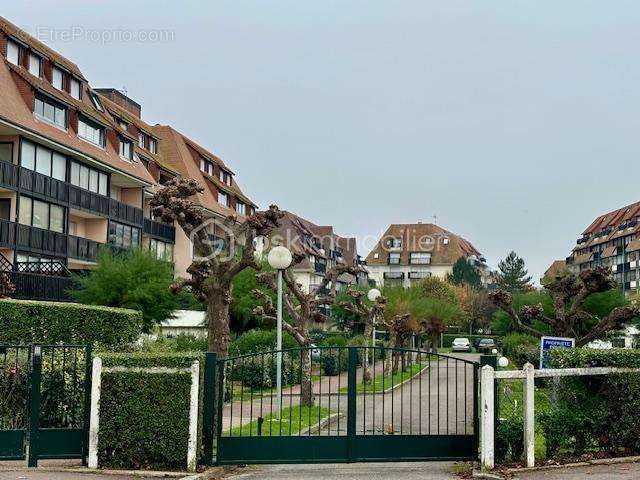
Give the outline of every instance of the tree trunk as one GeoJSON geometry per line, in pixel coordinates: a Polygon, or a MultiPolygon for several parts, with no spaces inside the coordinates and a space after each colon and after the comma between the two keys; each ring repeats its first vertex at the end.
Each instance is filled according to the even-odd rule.
{"type": "MultiPolygon", "coordinates": [[[[364,351],[363,374],[363,383],[366,384],[370,382],[372,378],[372,365],[374,364],[375,354],[376,353],[375,348],[366,348],[365,346],[364,351]]],[[[365,323],[364,335],[366,345],[370,345],[373,333],[373,325],[369,322],[365,323]]],[[[376,345],[371,345],[374,347],[376,345]]]]}
{"type": "Polygon", "coordinates": [[[310,407],[314,405],[314,399],[312,382],[311,377],[311,360],[312,350],[309,346],[303,347],[300,353],[301,357],[301,398],[300,402],[302,406],[306,406],[310,407]]]}
{"type": "Polygon", "coordinates": [[[393,363],[395,365],[395,350],[397,343],[397,335],[393,331],[389,330],[389,340],[387,350],[387,355],[385,361],[384,373],[387,375],[391,372],[393,363]]]}
{"type": "Polygon", "coordinates": [[[229,347],[230,342],[229,309],[231,301],[231,290],[230,286],[221,285],[215,287],[208,298],[206,315],[208,324],[208,351],[216,353],[219,359],[228,357],[229,347]]]}

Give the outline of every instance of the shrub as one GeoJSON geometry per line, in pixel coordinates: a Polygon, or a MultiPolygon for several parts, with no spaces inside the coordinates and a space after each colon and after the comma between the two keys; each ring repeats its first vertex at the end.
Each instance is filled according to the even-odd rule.
{"type": "Polygon", "coordinates": [[[514,415],[500,421],[496,431],[496,456],[502,461],[509,459],[514,462],[519,461],[524,450],[523,441],[524,430],[523,421],[520,416],[514,415]]]}
{"type": "MultiPolygon", "coordinates": [[[[259,354],[233,360],[227,363],[230,376],[233,380],[242,382],[245,388],[270,388],[276,386],[276,376],[277,370],[276,359],[276,355],[272,353],[266,354],[259,354]]],[[[282,360],[282,384],[286,385],[295,383],[299,383],[301,377],[300,356],[300,350],[295,350],[291,352],[284,352],[282,360]]]]}
{"type": "Polygon", "coordinates": [[[161,336],[156,339],[144,341],[140,348],[141,351],[154,352],[160,353],[165,352],[205,352],[208,350],[207,337],[197,337],[193,335],[185,334],[180,334],[175,337],[167,337],[161,336]]]}
{"type": "Polygon", "coordinates": [[[521,333],[512,333],[504,337],[502,345],[503,354],[515,362],[516,366],[520,368],[526,363],[528,362],[535,366],[539,365],[540,357],[540,340],[533,336],[521,333]]]}
{"type": "MultiPolygon", "coordinates": [[[[561,455],[580,455],[586,451],[595,450],[636,454],[640,452],[640,438],[637,434],[640,429],[640,417],[637,413],[640,408],[640,374],[619,374],[585,377],[569,377],[561,380],[561,385],[558,391],[558,404],[556,408],[542,416],[541,423],[547,439],[548,456],[561,455]]],[[[640,368],[640,351],[618,349],[604,350],[582,349],[559,350],[550,351],[551,366],[563,368],[600,367],[619,367],[640,368]]]]}
{"type": "MultiPolygon", "coordinates": [[[[230,356],[241,355],[250,353],[265,352],[270,352],[276,348],[276,340],[277,332],[274,330],[252,330],[241,335],[231,342],[230,351],[230,356]]],[[[283,350],[299,347],[297,343],[289,333],[283,331],[283,350]]]]}
{"type": "Polygon", "coordinates": [[[319,360],[323,375],[333,376],[339,374],[342,372],[347,370],[348,366],[348,350],[345,348],[331,348],[327,349],[322,349],[319,360]]]}
{"type": "Polygon", "coordinates": [[[126,309],[70,303],[2,299],[0,303],[0,343],[47,343],[52,344],[63,343],[92,344],[100,348],[118,348],[129,344],[138,338],[142,330],[142,315],[136,311],[126,309]]]}
{"type": "MultiPolygon", "coordinates": [[[[101,409],[99,431],[99,461],[101,467],[132,469],[171,469],[184,470],[186,466],[189,425],[189,413],[191,377],[189,372],[171,373],[114,372],[102,374],[101,409]]],[[[103,366],[148,367],[162,367],[179,368],[188,367],[196,360],[201,360],[201,378],[203,373],[203,354],[161,354],[144,352],[132,354],[102,354],[103,366]]]]}

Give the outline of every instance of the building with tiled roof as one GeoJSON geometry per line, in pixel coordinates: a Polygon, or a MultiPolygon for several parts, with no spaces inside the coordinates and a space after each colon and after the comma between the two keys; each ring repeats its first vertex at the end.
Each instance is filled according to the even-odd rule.
{"type": "Polygon", "coordinates": [[[366,257],[366,263],[371,279],[381,286],[397,285],[408,286],[424,277],[434,276],[444,279],[452,270],[453,264],[461,257],[468,259],[476,265],[485,283],[489,281],[490,271],[483,256],[469,241],[448,231],[442,227],[429,223],[418,223],[414,224],[391,224],[376,245],[366,257]]]}
{"type": "MultiPolygon", "coordinates": [[[[231,170],[221,159],[170,127],[149,124],[142,119],[142,106],[121,92],[111,88],[92,88],[78,66],[0,16],[0,269],[9,272],[17,286],[16,298],[65,299],[64,291],[70,284],[69,272],[93,267],[101,244],[117,250],[140,246],[155,251],[158,256],[174,262],[176,275],[184,276],[193,256],[191,242],[179,227],[158,222],[151,218],[148,202],[158,187],[175,176],[195,177],[205,188],[205,193],[194,198],[213,219],[222,219],[234,214],[239,222],[257,207],[240,189],[231,170]]],[[[212,226],[211,234],[224,240],[224,234],[212,226]]]]}
{"type": "Polygon", "coordinates": [[[566,258],[567,267],[576,274],[586,269],[598,266],[603,266],[611,269],[614,277],[621,286],[625,293],[636,292],[640,286],[640,202],[636,202],[599,216],[583,231],[582,236],[578,238],[570,256],[566,258]]]}
{"type": "Polygon", "coordinates": [[[560,277],[569,272],[565,260],[555,260],[545,271],[541,280],[541,284],[552,281],[559,277],[560,277]]]}
{"type": "Polygon", "coordinates": [[[302,260],[292,267],[295,277],[306,293],[320,284],[327,270],[338,264],[344,264],[356,266],[359,272],[357,277],[347,274],[342,275],[338,280],[338,289],[350,284],[367,285],[368,273],[361,258],[357,252],[356,238],[350,237],[341,237],[335,233],[332,226],[319,226],[286,210],[280,222],[279,228],[273,231],[269,239],[271,244],[284,245],[294,253],[302,256],[302,260]]]}

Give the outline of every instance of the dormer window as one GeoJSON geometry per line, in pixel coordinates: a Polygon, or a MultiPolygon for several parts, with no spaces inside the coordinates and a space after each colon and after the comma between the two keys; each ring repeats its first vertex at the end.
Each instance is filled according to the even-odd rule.
{"type": "Polygon", "coordinates": [[[201,171],[211,176],[213,176],[214,168],[214,164],[211,162],[201,157],[200,162],[200,167],[201,171]]]}
{"type": "Polygon", "coordinates": [[[132,161],[133,157],[132,152],[133,154],[132,142],[124,138],[120,138],[119,143],[119,154],[121,158],[128,161],[132,161]]]}
{"type": "Polygon", "coordinates": [[[20,64],[22,49],[21,45],[11,40],[7,40],[7,60],[11,63],[19,66],[20,64]]]}
{"type": "Polygon", "coordinates": [[[97,95],[93,91],[89,91],[89,94],[93,104],[95,108],[101,112],[104,112],[104,109],[97,95]]]}
{"type": "Polygon", "coordinates": [[[40,119],[64,129],[67,129],[67,109],[62,105],[52,100],[42,96],[37,96],[35,100],[35,107],[34,112],[36,117],[40,119]]]}
{"type": "Polygon", "coordinates": [[[78,136],[83,139],[89,142],[104,148],[105,131],[103,127],[82,117],[78,117],[78,136]]]}
{"type": "Polygon", "coordinates": [[[52,70],[52,85],[59,90],[63,90],[64,86],[64,72],[59,68],[53,65],[52,70]]]}
{"type": "Polygon", "coordinates": [[[81,98],[81,82],[75,78],[72,77],[70,81],[70,93],[72,97],[78,100],[82,99],[81,98]]]}
{"type": "Polygon", "coordinates": [[[141,148],[145,148],[146,142],[146,134],[143,132],[139,132],[138,137],[138,146],[141,148]]]}
{"type": "Polygon", "coordinates": [[[238,201],[236,204],[236,212],[241,215],[246,215],[246,204],[243,203],[238,201]]]}
{"type": "Polygon", "coordinates": [[[232,185],[232,177],[230,173],[225,171],[221,169],[220,172],[220,180],[227,185],[230,186],[232,185]]]}
{"type": "Polygon", "coordinates": [[[157,141],[155,138],[149,137],[149,151],[154,154],[157,154],[157,141]]]}
{"type": "Polygon", "coordinates": [[[218,193],[218,203],[224,206],[229,207],[231,206],[231,199],[230,195],[224,192],[220,191],[218,193]]]}
{"type": "Polygon", "coordinates": [[[41,57],[36,54],[32,52],[29,55],[29,67],[28,69],[31,74],[37,77],[41,77],[41,67],[42,61],[41,57]]]}

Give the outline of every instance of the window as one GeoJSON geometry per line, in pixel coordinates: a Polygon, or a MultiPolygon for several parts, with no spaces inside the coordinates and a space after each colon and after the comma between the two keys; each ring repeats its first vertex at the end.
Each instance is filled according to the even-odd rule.
{"type": "Polygon", "coordinates": [[[128,123],[127,123],[122,120],[120,120],[119,123],[120,127],[125,131],[127,131],[128,127],[128,123]]]}
{"type": "Polygon", "coordinates": [[[388,246],[391,248],[402,248],[402,238],[398,237],[393,237],[388,240],[388,246]]]}
{"type": "Polygon", "coordinates": [[[389,253],[389,257],[388,260],[389,264],[400,264],[400,253],[389,253]]]}
{"type": "Polygon", "coordinates": [[[52,70],[52,85],[59,90],[63,90],[64,86],[64,72],[59,68],[53,65],[52,70]]]}
{"type": "Polygon", "coordinates": [[[246,215],[246,204],[243,203],[238,201],[236,204],[236,212],[242,215],[246,215]]]}
{"type": "Polygon", "coordinates": [[[230,173],[223,170],[220,170],[220,180],[227,185],[231,186],[232,182],[232,177],[230,173]]]}
{"type": "Polygon", "coordinates": [[[200,170],[209,175],[213,176],[214,170],[214,164],[211,162],[207,160],[201,158],[200,163],[200,170]]]}
{"type": "Polygon", "coordinates": [[[150,239],[150,250],[155,253],[156,257],[159,259],[169,261],[173,261],[173,244],[165,242],[160,241],[155,239],[150,239]]]}
{"type": "Polygon", "coordinates": [[[429,252],[411,252],[410,255],[410,263],[413,264],[430,264],[431,258],[431,253],[429,252]]]}
{"type": "Polygon", "coordinates": [[[140,229],[115,222],[110,222],[109,227],[109,243],[121,248],[129,248],[133,246],[139,246],[140,242],[140,229]]]}
{"type": "Polygon", "coordinates": [[[120,138],[119,147],[119,153],[120,157],[128,161],[131,161],[133,157],[132,156],[132,142],[129,141],[123,138],[120,138]]]}
{"type": "Polygon", "coordinates": [[[218,203],[224,206],[230,207],[230,196],[226,193],[219,191],[218,194],[218,203]]]}
{"type": "Polygon", "coordinates": [[[157,154],[157,140],[154,138],[149,138],[149,149],[153,154],[157,154]]]}
{"type": "Polygon", "coordinates": [[[9,142],[5,143],[0,142],[0,161],[11,163],[13,162],[13,143],[9,142]]]}
{"type": "Polygon", "coordinates": [[[0,219],[3,220],[8,221],[10,220],[11,204],[11,200],[9,199],[0,199],[0,219]]]}
{"type": "Polygon", "coordinates": [[[65,156],[40,145],[24,140],[23,139],[21,151],[21,158],[20,163],[22,167],[56,179],[62,181],[66,181],[66,165],[67,161],[65,156]]]}
{"type": "Polygon", "coordinates": [[[54,101],[38,95],[35,100],[35,112],[36,117],[65,129],[67,126],[67,108],[54,101]]]}
{"type": "Polygon", "coordinates": [[[104,109],[97,95],[93,91],[89,91],[89,95],[95,108],[103,113],[104,109]]]}
{"type": "Polygon", "coordinates": [[[22,50],[21,46],[17,43],[11,40],[7,40],[7,60],[15,65],[20,65],[21,50],[22,50]]]}
{"type": "Polygon", "coordinates": [[[83,139],[89,142],[104,148],[105,131],[104,128],[93,122],[79,116],[78,123],[78,136],[83,139]]]}
{"type": "Polygon", "coordinates": [[[41,76],[41,65],[42,61],[41,57],[33,53],[29,53],[29,72],[33,75],[39,77],[41,76]]]}
{"type": "Polygon", "coordinates": [[[105,173],[74,161],[71,161],[71,174],[70,183],[74,185],[101,195],[108,196],[108,177],[105,173]]]}
{"type": "Polygon", "coordinates": [[[139,132],[138,139],[138,146],[141,148],[145,148],[146,142],[146,134],[143,132],[139,132]]]}
{"type": "Polygon", "coordinates": [[[62,233],[64,232],[65,214],[64,207],[33,199],[29,197],[20,196],[19,211],[19,223],[53,231],[62,233]]]}
{"type": "Polygon", "coordinates": [[[70,93],[72,97],[78,100],[82,99],[81,98],[81,82],[75,78],[71,78],[70,83],[70,93]]]}

